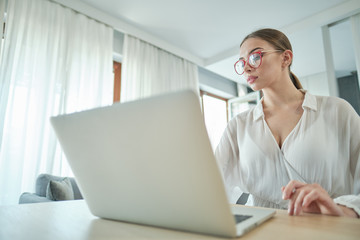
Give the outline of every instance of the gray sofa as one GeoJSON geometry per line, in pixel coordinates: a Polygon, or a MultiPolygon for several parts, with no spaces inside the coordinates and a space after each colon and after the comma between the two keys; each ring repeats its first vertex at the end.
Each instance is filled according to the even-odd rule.
{"type": "MultiPolygon", "coordinates": [[[[71,185],[72,193],[73,191],[73,197],[70,199],[73,200],[83,199],[82,195],[74,178],[68,177],[70,178],[59,177],[61,176],[56,176],[48,174],[40,174],[37,178],[36,180],[35,193],[30,193],[28,192],[22,193],[19,199],[19,204],[35,203],[46,202],[50,202],[54,201],[53,196],[49,197],[49,189],[50,181],[54,181],[61,182],[65,180],[63,179],[68,179],[71,185]]],[[[244,193],[240,196],[236,204],[240,204],[244,205],[247,201],[248,197],[248,194],[244,193]]]]}
{"type": "Polygon", "coordinates": [[[19,204],[32,203],[49,202],[54,201],[83,199],[80,191],[74,178],[68,177],[64,177],[56,176],[48,174],[41,174],[36,178],[35,193],[30,193],[28,192],[22,193],[19,199],[19,204]]]}
{"type": "Polygon", "coordinates": [[[248,193],[243,193],[239,198],[236,203],[236,204],[245,205],[247,202],[249,195],[248,193]]]}

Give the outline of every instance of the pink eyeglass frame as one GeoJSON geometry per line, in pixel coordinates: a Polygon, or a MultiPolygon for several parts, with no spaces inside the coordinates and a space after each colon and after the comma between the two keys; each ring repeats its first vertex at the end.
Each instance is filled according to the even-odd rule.
{"type": "Polygon", "coordinates": [[[265,53],[278,52],[282,50],[269,50],[267,51],[258,51],[251,53],[248,57],[246,62],[244,59],[243,59],[238,58],[240,59],[239,60],[235,62],[234,67],[235,72],[239,75],[241,75],[245,72],[245,68],[246,64],[247,64],[253,68],[255,68],[255,69],[260,67],[262,63],[262,58],[264,54],[265,53]],[[250,64],[249,65],[249,60],[250,56],[254,55],[252,54],[259,54],[260,56],[260,62],[259,66],[255,67],[250,64]],[[238,73],[236,69],[236,67],[237,63],[242,62],[240,61],[244,62],[244,66],[243,70],[244,69],[242,73],[238,73]]]}

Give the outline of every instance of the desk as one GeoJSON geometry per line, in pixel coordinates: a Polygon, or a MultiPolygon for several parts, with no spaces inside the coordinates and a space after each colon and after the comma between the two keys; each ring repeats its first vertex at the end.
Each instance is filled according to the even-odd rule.
{"type": "MultiPolygon", "coordinates": [[[[122,239],[187,239],[225,239],[215,237],[151,227],[100,219],[91,214],[83,200],[72,201],[56,202],[6,206],[0,206],[0,239],[3,240],[30,240],[34,239],[39,240],[47,239],[45,240],[69,239],[73,240],[122,239]]],[[[301,216],[288,216],[286,211],[279,209],[274,217],[248,233],[239,239],[242,239],[312,239],[360,239],[360,219],[353,219],[342,217],[337,217],[325,216],[314,214],[308,214],[301,216]]]]}

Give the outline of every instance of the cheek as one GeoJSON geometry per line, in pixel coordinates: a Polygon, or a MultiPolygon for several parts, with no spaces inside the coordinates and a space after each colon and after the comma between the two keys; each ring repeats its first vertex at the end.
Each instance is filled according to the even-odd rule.
{"type": "Polygon", "coordinates": [[[263,77],[268,78],[278,78],[278,77],[281,73],[282,69],[281,67],[281,63],[275,61],[269,62],[271,61],[265,61],[261,66],[259,69],[260,70],[263,77]]]}
{"type": "Polygon", "coordinates": [[[280,76],[280,68],[274,67],[274,65],[262,65],[261,67],[257,69],[257,74],[259,77],[258,81],[254,84],[250,86],[254,91],[260,90],[270,85],[276,81],[280,76]]]}

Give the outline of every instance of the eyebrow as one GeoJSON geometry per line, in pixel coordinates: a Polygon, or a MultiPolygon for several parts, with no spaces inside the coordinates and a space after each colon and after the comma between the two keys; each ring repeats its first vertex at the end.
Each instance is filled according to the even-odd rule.
{"type": "MultiPolygon", "coordinates": [[[[249,52],[249,55],[253,52],[259,49],[264,49],[260,47],[257,47],[253,49],[249,52]]],[[[240,57],[239,60],[244,59],[244,57],[240,57]]]]}

